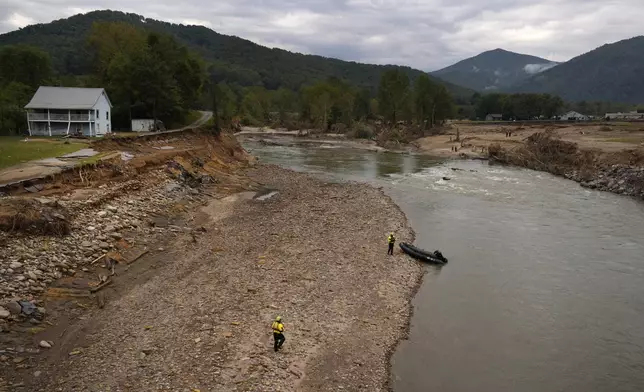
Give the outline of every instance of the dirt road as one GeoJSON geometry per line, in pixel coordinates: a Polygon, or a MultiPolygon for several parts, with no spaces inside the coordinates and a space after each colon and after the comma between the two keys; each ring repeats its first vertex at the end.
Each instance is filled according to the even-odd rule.
{"type": "Polygon", "coordinates": [[[307,176],[264,165],[248,171],[249,178],[279,192],[265,201],[249,199],[250,194],[238,194],[219,200],[214,199],[183,224],[204,228],[199,238],[186,234],[149,246],[165,248],[136,262],[148,266],[149,279],[126,288],[117,282],[137,282],[127,271],[117,278],[116,286],[104,292],[108,299],[104,309],[95,309],[74,321],[45,357],[21,374],[26,390],[35,391],[339,391],[387,391],[389,354],[399,339],[406,335],[410,307],[409,300],[422,277],[422,267],[398,252],[392,258],[386,255],[386,234],[396,230],[399,240],[411,240],[413,235],[402,212],[380,191],[365,185],[324,183],[307,176]],[[270,323],[277,314],[285,318],[286,342],[282,352],[273,353],[270,323]],[[28,376],[37,369],[39,378],[28,376]]]}

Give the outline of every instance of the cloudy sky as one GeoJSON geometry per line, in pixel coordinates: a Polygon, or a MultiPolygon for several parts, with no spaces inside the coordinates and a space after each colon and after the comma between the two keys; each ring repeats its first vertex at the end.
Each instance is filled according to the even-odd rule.
{"type": "Polygon", "coordinates": [[[564,61],[603,44],[643,34],[644,0],[265,0],[181,0],[0,0],[0,34],[34,23],[40,23],[98,9],[110,9],[136,13],[151,18],[179,23],[204,25],[221,33],[239,36],[267,46],[363,62],[402,64],[425,70],[435,70],[486,50],[500,48],[543,57],[550,60],[564,61]]]}

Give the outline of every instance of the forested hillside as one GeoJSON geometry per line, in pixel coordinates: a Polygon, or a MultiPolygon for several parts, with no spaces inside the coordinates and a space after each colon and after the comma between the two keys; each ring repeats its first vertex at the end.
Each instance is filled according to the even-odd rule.
{"type": "MultiPolygon", "coordinates": [[[[386,69],[397,68],[405,72],[410,79],[414,80],[425,72],[407,67],[387,66],[363,64],[318,56],[298,54],[279,49],[270,49],[240,38],[220,34],[205,27],[179,25],[148,19],[139,15],[114,11],[95,11],[48,23],[30,26],[0,36],[0,45],[26,44],[37,47],[49,53],[55,71],[62,75],[86,75],[92,70],[92,57],[86,44],[88,35],[94,22],[124,22],[147,30],[171,35],[180,43],[196,51],[209,63],[209,72],[217,82],[225,82],[242,86],[263,86],[271,91],[282,87],[292,90],[297,90],[304,85],[334,77],[360,88],[366,88],[375,93],[381,76],[386,69]]],[[[458,98],[470,98],[472,91],[433,78],[435,82],[445,85],[450,93],[458,98]]]]}
{"type": "Polygon", "coordinates": [[[556,94],[569,101],[606,101],[639,104],[644,103],[644,35],[611,44],[607,44],[546,71],[510,89],[519,92],[539,92],[556,94]]]}

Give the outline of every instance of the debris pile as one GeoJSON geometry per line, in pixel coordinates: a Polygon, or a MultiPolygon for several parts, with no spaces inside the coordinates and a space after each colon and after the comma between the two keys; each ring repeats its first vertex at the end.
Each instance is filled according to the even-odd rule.
{"type": "Polygon", "coordinates": [[[603,153],[597,150],[581,150],[576,143],[561,140],[555,136],[552,130],[533,134],[525,140],[525,144],[512,148],[507,148],[497,143],[490,145],[488,150],[489,158],[495,161],[547,172],[565,177],[578,182],[584,187],[636,197],[644,199],[644,153],[640,150],[629,150],[612,153],[603,153]]]}

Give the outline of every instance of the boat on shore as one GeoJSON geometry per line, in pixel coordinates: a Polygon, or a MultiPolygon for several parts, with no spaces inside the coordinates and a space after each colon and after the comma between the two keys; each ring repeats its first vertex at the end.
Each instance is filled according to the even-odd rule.
{"type": "Polygon", "coordinates": [[[402,251],[412,257],[418,260],[423,261],[430,263],[440,265],[444,265],[449,261],[444,257],[441,252],[437,250],[433,252],[429,252],[404,242],[399,244],[402,251]]]}

